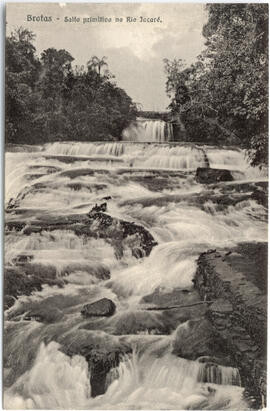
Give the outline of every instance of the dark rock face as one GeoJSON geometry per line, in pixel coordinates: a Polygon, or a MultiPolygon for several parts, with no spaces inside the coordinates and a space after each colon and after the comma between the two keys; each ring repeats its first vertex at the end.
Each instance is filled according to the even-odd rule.
{"type": "Polygon", "coordinates": [[[93,350],[90,357],[88,359],[89,368],[91,373],[90,381],[91,389],[91,396],[94,397],[101,395],[105,393],[107,388],[106,379],[107,375],[111,369],[117,367],[119,364],[121,356],[121,352],[117,350],[108,353],[108,352],[100,350],[93,350]]]}
{"type": "Polygon", "coordinates": [[[112,300],[105,298],[103,298],[99,300],[89,304],[84,305],[83,309],[81,311],[82,314],[87,317],[93,317],[110,316],[114,314],[116,307],[112,300]]]}
{"type": "Polygon", "coordinates": [[[224,342],[225,349],[230,359],[231,366],[238,367],[243,385],[246,387],[246,395],[251,401],[253,407],[261,408],[263,400],[266,396],[266,361],[267,305],[267,288],[266,284],[267,274],[267,243],[243,243],[234,248],[230,252],[222,250],[214,250],[201,254],[198,261],[198,267],[194,281],[195,287],[199,292],[202,299],[214,301],[207,310],[206,316],[214,331],[224,342]]]}
{"type": "Polygon", "coordinates": [[[233,181],[233,179],[232,175],[230,171],[225,169],[218,169],[202,167],[197,168],[197,169],[195,178],[197,182],[203,184],[207,184],[225,181],[233,181]]]}

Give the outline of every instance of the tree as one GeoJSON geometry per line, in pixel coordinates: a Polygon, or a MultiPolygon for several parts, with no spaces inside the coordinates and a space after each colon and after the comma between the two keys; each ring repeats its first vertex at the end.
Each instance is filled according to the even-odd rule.
{"type": "MultiPolygon", "coordinates": [[[[211,142],[234,143],[239,143],[244,147],[249,149],[251,154],[253,149],[258,151],[258,147],[265,146],[265,138],[261,144],[257,144],[267,132],[268,100],[268,4],[224,4],[208,4],[208,21],[203,30],[203,34],[206,39],[206,47],[198,58],[197,62],[186,69],[176,68],[178,72],[175,76],[181,89],[180,95],[186,94],[188,98],[176,109],[181,111],[190,138],[211,142]]],[[[265,157],[254,155],[252,162],[255,166],[260,157],[262,162],[266,161],[265,157]]]]}
{"type": "Polygon", "coordinates": [[[88,62],[86,70],[84,66],[72,68],[73,58],[68,51],[51,48],[43,51],[39,60],[35,54],[36,50],[33,44],[35,37],[33,33],[20,27],[6,39],[6,141],[12,143],[25,143],[32,144],[60,140],[76,140],[83,141],[120,139],[122,131],[136,116],[137,110],[130,97],[111,80],[115,77],[104,67],[108,65],[104,57],[100,60],[95,56],[88,62]]]}
{"type": "Polygon", "coordinates": [[[6,68],[5,73],[6,79],[5,83],[6,91],[6,113],[5,117],[6,129],[6,141],[11,142],[16,142],[19,138],[22,140],[31,140],[32,136],[30,124],[31,124],[33,114],[36,108],[35,101],[35,90],[36,84],[40,71],[40,63],[35,54],[36,50],[32,43],[36,36],[30,31],[19,26],[6,40],[6,68]]]}
{"type": "Polygon", "coordinates": [[[103,66],[108,66],[107,62],[105,61],[107,58],[108,57],[104,56],[100,59],[96,56],[93,56],[87,63],[88,69],[92,70],[96,70],[99,75],[101,74],[101,70],[103,66]]]}

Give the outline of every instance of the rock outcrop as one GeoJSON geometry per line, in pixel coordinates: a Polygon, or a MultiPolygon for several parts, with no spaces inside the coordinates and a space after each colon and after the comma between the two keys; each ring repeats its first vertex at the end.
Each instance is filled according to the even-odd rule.
{"type": "Polygon", "coordinates": [[[17,231],[22,231],[24,235],[29,235],[33,233],[40,233],[43,231],[66,230],[73,231],[76,235],[103,239],[109,243],[114,247],[117,258],[123,257],[123,251],[125,246],[129,247],[136,258],[140,258],[149,255],[153,247],[157,244],[150,232],[143,227],[134,223],[113,217],[106,213],[102,212],[95,212],[95,209],[90,215],[80,214],[75,214],[64,216],[37,216],[35,220],[24,222],[20,220],[12,219],[7,221],[5,225],[7,232],[14,230],[17,231]]]}
{"type": "Polygon", "coordinates": [[[199,167],[197,169],[195,178],[197,182],[203,184],[207,184],[225,181],[233,181],[233,179],[232,175],[230,171],[226,169],[217,169],[205,167],[199,167]]]}
{"type": "Polygon", "coordinates": [[[114,314],[116,307],[114,303],[114,302],[107,298],[103,298],[99,300],[89,304],[84,305],[82,310],[81,311],[82,315],[86,317],[95,317],[110,316],[114,314]]]}
{"type": "Polygon", "coordinates": [[[67,266],[64,265],[61,271],[57,273],[56,267],[52,265],[37,263],[31,261],[33,256],[29,255],[20,255],[11,261],[14,265],[7,265],[4,270],[4,308],[5,310],[11,307],[19,296],[24,295],[30,295],[35,291],[41,291],[43,285],[63,287],[66,282],[65,276],[77,270],[82,270],[101,281],[106,280],[110,278],[110,272],[108,268],[102,264],[96,264],[92,263],[91,265],[80,263],[82,264],[71,263],[67,266]]]}
{"type": "Polygon", "coordinates": [[[101,395],[105,393],[107,388],[107,376],[111,369],[118,367],[122,353],[118,350],[108,352],[105,350],[98,350],[93,350],[88,358],[88,362],[91,375],[90,378],[91,392],[91,396],[94,397],[101,395]]]}
{"type": "Polygon", "coordinates": [[[198,268],[193,282],[203,300],[215,301],[209,307],[206,313],[206,317],[214,331],[224,343],[223,350],[225,350],[230,360],[230,365],[238,368],[246,395],[254,408],[260,408],[265,404],[266,370],[267,302],[267,243],[243,243],[230,250],[214,250],[201,254],[198,261],[198,268]]]}
{"type": "Polygon", "coordinates": [[[29,272],[23,267],[6,267],[4,271],[4,309],[7,309],[13,305],[18,297],[22,295],[30,295],[34,291],[42,291],[42,284],[55,285],[62,287],[64,284],[63,280],[56,278],[55,272],[47,270],[47,276],[43,276],[42,273],[35,272],[34,270],[29,272]]]}
{"type": "Polygon", "coordinates": [[[59,337],[59,342],[62,346],[61,350],[69,356],[80,355],[84,357],[88,363],[89,371],[90,375],[91,395],[93,397],[104,394],[108,387],[107,381],[108,379],[108,375],[112,369],[118,367],[121,360],[128,355],[132,353],[131,345],[121,341],[117,336],[112,336],[102,331],[92,330],[87,330],[79,328],[79,329],[70,332],[59,337]]]}
{"type": "Polygon", "coordinates": [[[268,196],[265,190],[258,188],[252,193],[251,198],[252,199],[256,201],[260,204],[264,206],[264,207],[268,207],[268,196]]]}

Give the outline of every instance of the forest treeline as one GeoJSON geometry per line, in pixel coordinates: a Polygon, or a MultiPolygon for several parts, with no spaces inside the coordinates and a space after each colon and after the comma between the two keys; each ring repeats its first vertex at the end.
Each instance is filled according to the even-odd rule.
{"type": "Polygon", "coordinates": [[[268,4],[249,3],[241,4],[220,4],[207,4],[208,20],[203,29],[203,35],[205,39],[205,47],[195,63],[187,67],[182,59],[164,60],[165,70],[167,76],[166,91],[171,100],[170,108],[172,115],[184,125],[185,131],[185,139],[189,141],[198,141],[217,144],[238,144],[248,149],[252,165],[268,164],[268,4]]]}
{"type": "Polygon", "coordinates": [[[108,71],[106,57],[100,58],[94,56],[90,58],[85,67],[72,66],[73,58],[68,51],[51,48],[44,50],[38,58],[34,44],[35,34],[28,30],[23,28],[19,28],[6,38],[6,134],[6,143],[18,143],[37,144],[51,141],[72,140],[86,141],[105,140],[120,140],[122,130],[136,117],[137,111],[136,106],[124,90],[118,87],[113,80],[114,76],[108,71]]]}
{"type": "MultiPolygon", "coordinates": [[[[167,76],[166,91],[171,101],[170,105],[171,119],[181,124],[181,139],[212,144],[236,144],[248,149],[252,165],[261,165],[268,164],[268,4],[239,3],[235,4],[207,4],[208,20],[202,29],[206,46],[193,65],[187,66],[182,59],[164,60],[165,70],[167,76]]],[[[37,56],[34,44],[35,35],[27,29],[19,28],[6,38],[6,142],[36,144],[50,141],[69,140],[89,141],[102,140],[119,140],[123,129],[140,114],[150,118],[163,118],[160,113],[143,112],[141,107],[133,102],[126,92],[115,84],[114,77],[108,69],[106,58],[91,57],[84,67],[74,66],[72,57],[68,51],[49,48],[37,56]]]]}

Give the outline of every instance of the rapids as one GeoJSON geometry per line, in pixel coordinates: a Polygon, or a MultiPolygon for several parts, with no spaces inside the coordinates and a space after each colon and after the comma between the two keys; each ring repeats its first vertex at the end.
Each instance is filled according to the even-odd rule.
{"type": "Polygon", "coordinates": [[[122,258],[117,257],[111,244],[100,238],[83,238],[69,230],[41,231],[27,235],[21,232],[9,231],[5,239],[5,265],[12,269],[23,260],[30,264],[32,269],[49,275],[54,271],[62,286],[47,284],[30,295],[21,295],[5,313],[4,362],[4,404],[7,409],[216,409],[246,410],[238,369],[222,366],[208,367],[203,363],[177,357],[172,353],[182,327],[189,327],[189,319],[144,309],[150,296],[156,293],[164,299],[175,291],[192,293],[196,261],[200,253],[215,247],[230,247],[244,241],[267,241],[267,214],[265,208],[249,197],[230,203],[223,207],[215,200],[218,195],[227,195],[231,199],[238,199],[240,186],[250,193],[250,185],[267,181],[266,172],[249,167],[244,151],[235,148],[230,149],[184,144],[169,144],[171,133],[160,121],[151,122],[140,121],[145,133],[140,143],[134,135],[135,131],[129,130],[125,136],[128,141],[107,143],[56,142],[33,148],[17,147],[6,152],[5,189],[6,221],[32,221],[41,216],[46,219],[87,213],[97,203],[107,201],[108,212],[111,216],[144,226],[158,243],[149,256],[137,260],[126,246],[122,258]],[[90,373],[87,362],[82,353],[87,345],[104,346],[110,350],[120,349],[123,353],[119,366],[111,369],[106,379],[107,391],[102,395],[91,398],[90,373]],[[231,169],[235,181],[231,183],[220,183],[211,188],[198,184],[194,178],[196,168],[206,166],[206,157],[211,167],[231,169]],[[104,297],[111,299],[117,307],[114,317],[87,320],[80,315],[82,305],[104,297]],[[132,354],[126,351],[127,346],[132,347],[132,354]]]}

